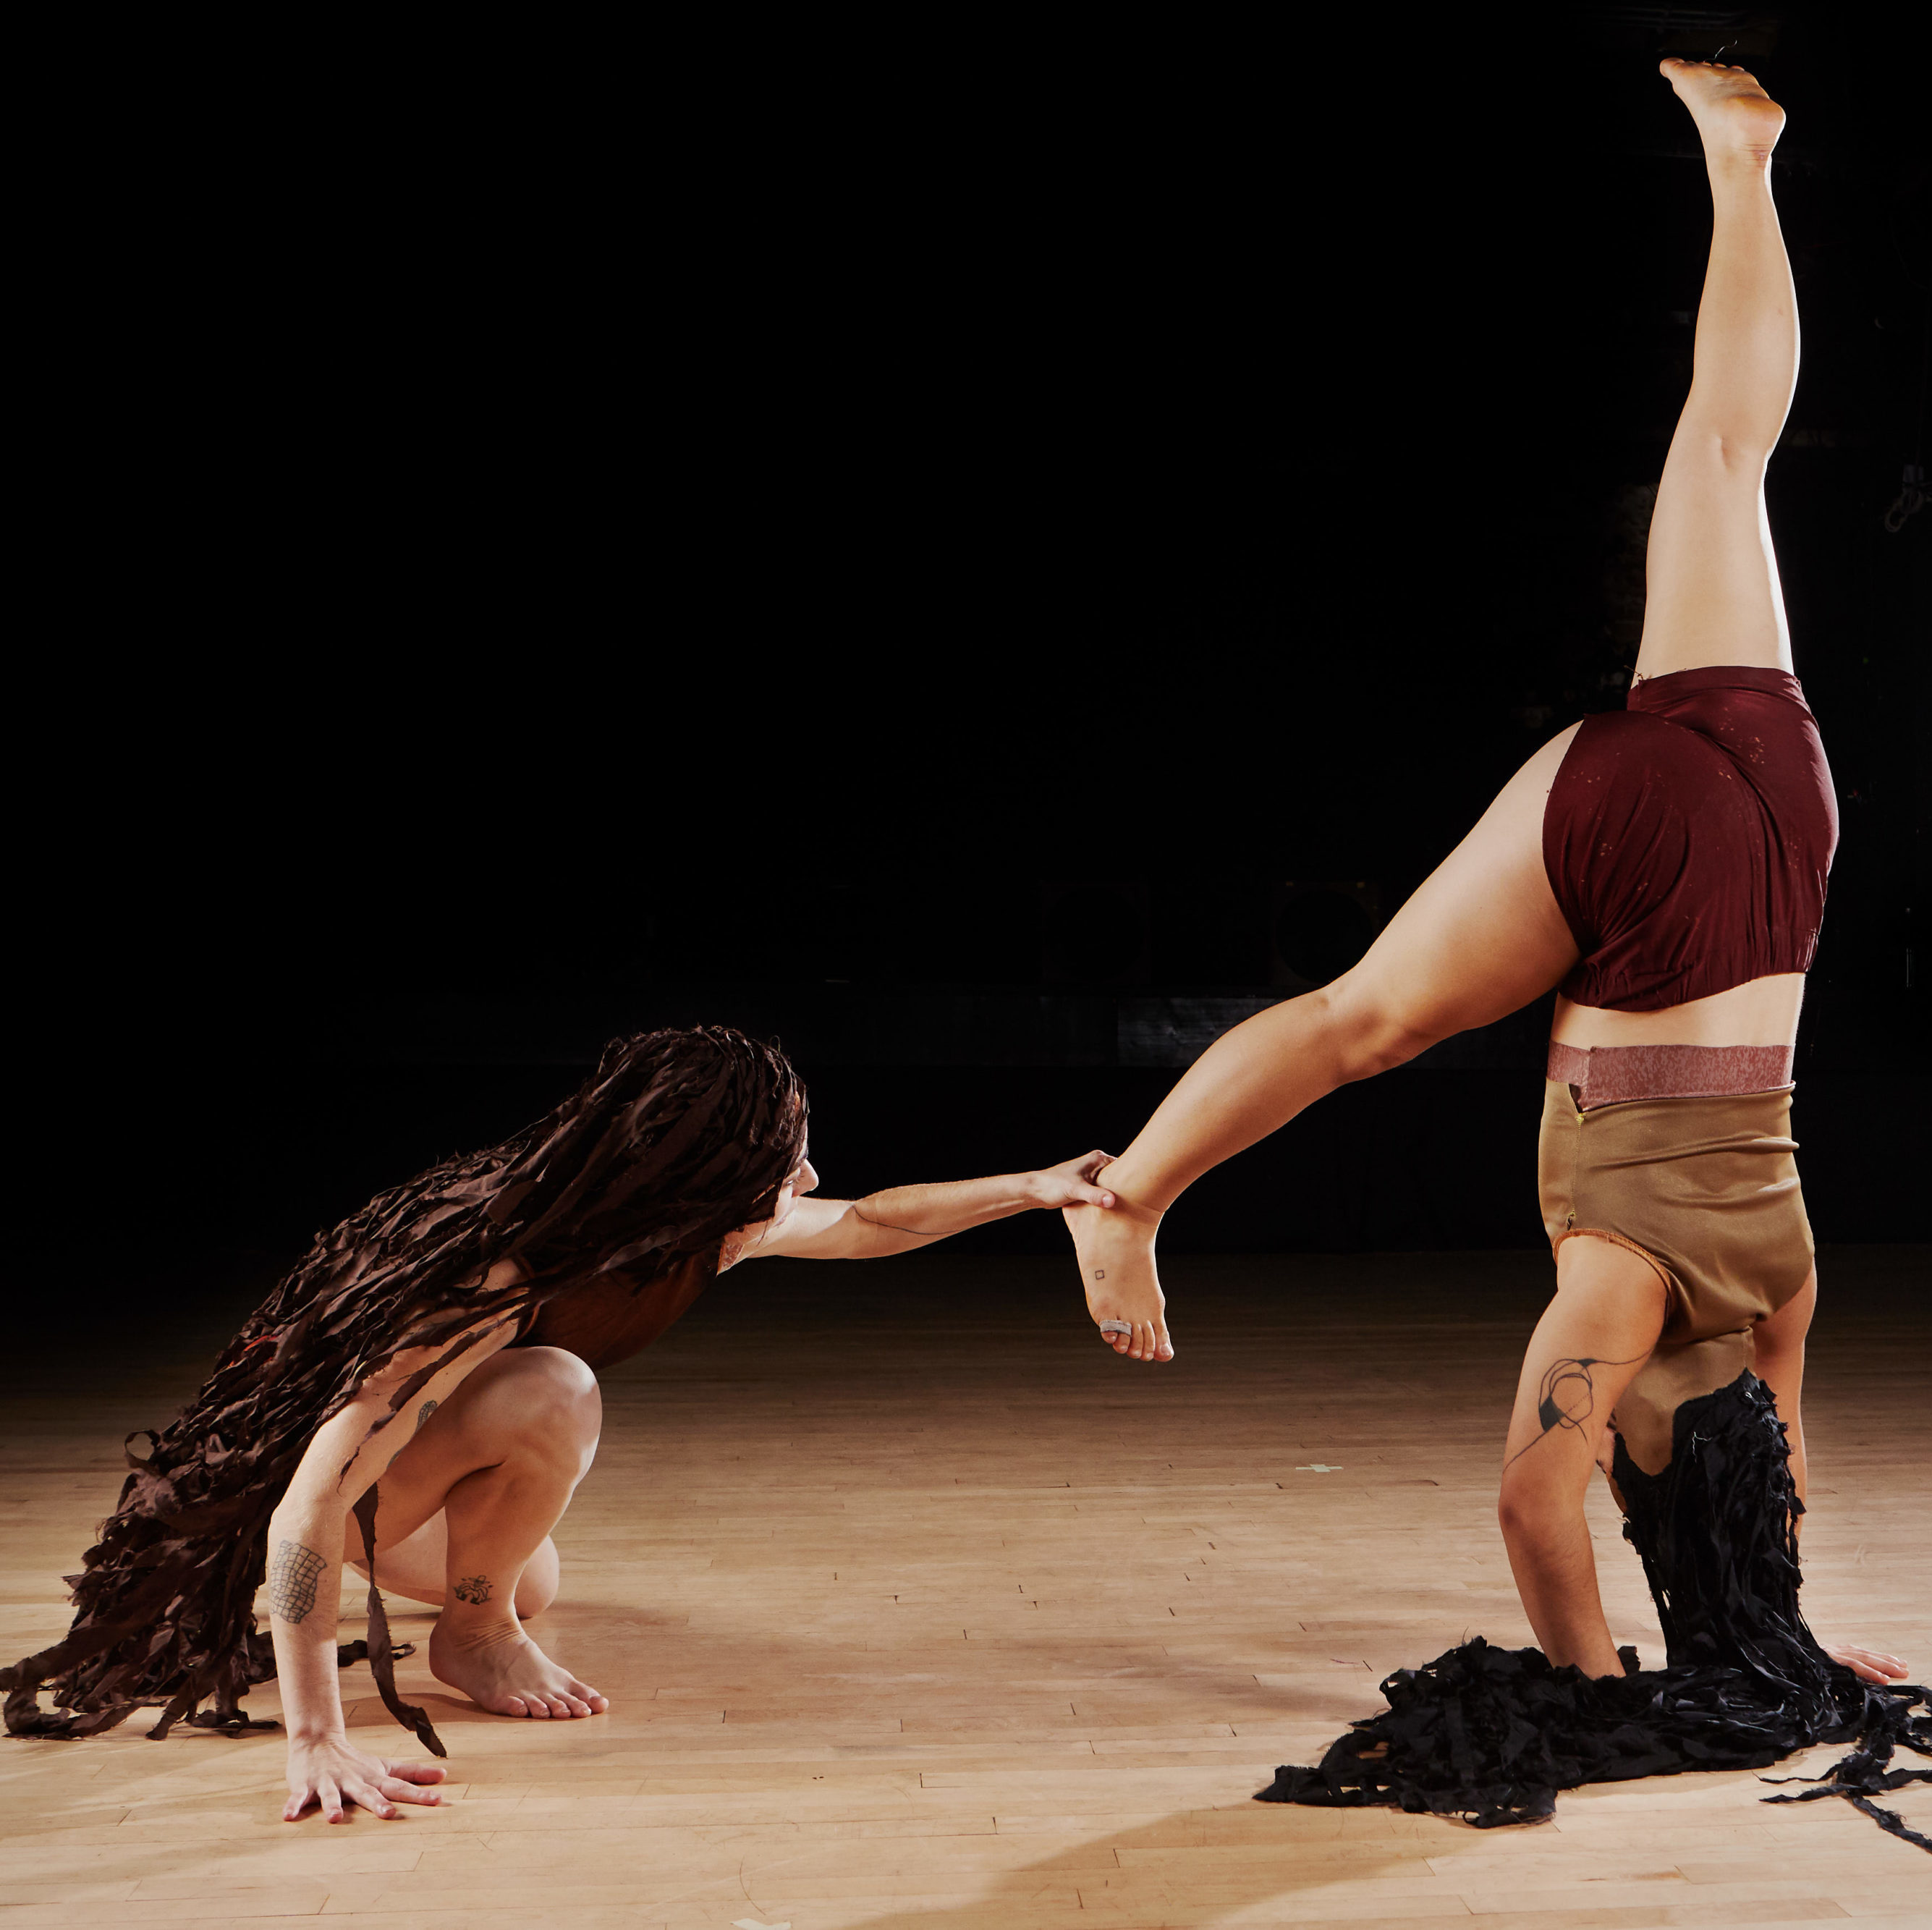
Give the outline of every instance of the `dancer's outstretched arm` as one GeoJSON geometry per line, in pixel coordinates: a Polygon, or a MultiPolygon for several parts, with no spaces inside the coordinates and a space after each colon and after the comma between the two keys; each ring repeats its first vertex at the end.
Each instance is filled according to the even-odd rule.
{"type": "Polygon", "coordinates": [[[744,1259],[778,1255],[818,1259],[880,1257],[919,1249],[967,1229],[1029,1210],[1080,1205],[1103,1213],[1114,1205],[1114,1193],[1094,1184],[1094,1175],[1112,1162],[1112,1155],[1097,1150],[1053,1168],[966,1181],[916,1184],[886,1190],[856,1201],[812,1197],[818,1177],[808,1160],[781,1194],[778,1211],[772,1220],[746,1229],[724,1244],[719,1271],[744,1259]]]}

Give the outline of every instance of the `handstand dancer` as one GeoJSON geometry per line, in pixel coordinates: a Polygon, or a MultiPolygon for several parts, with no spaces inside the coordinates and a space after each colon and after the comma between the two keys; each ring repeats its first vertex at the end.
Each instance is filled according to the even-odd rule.
{"type": "Polygon", "coordinates": [[[1905,1719],[1913,1694],[1863,1691],[1905,1675],[1896,1658],[1841,1646],[1828,1663],[1796,1613],[1796,1527],[1806,1478],[1798,1395],[1816,1282],[1788,1129],[1793,1044],[1838,825],[1822,746],[1795,676],[1762,486],[1792,394],[1798,352],[1795,295],[1770,189],[1769,161],[1784,114],[1742,69],[1668,59],[1661,67],[1700,131],[1715,212],[1690,391],[1666,458],[1649,536],[1646,626],[1627,710],[1574,725],[1532,758],[1348,974],[1231,1030],[1192,1067],[1106,1178],[1118,1201],[1108,1214],[1069,1208],[1090,1313],[1120,1353],[1144,1363],[1173,1358],[1154,1253],[1160,1217],[1186,1185],[1340,1085],[1370,1076],[1558,987],[1539,1160],[1558,1287],[1526,1354],[1505,1451],[1499,1512],[1515,1580],[1548,1664],[1574,1665],[1564,1691],[1624,1673],[1601,1607],[1582,1503],[1592,1469],[1614,1444],[1615,1481],[1660,1606],[1673,1664],[1723,1664],[1755,1683],[1700,1709],[1700,1745],[1636,1759],[1576,1745],[1567,1762],[1473,1784],[1418,1755],[1420,1730],[1343,1738],[1318,1775],[1274,1792],[1292,1800],[1384,1800],[1516,1820],[1571,1782],[1724,1760],[1764,1763],[1804,1742],[1862,1734],[1932,1744],[1925,1718],[1905,1719]],[[1751,1749],[1713,1755],[1710,1739],[1756,1723],[1751,1749]],[[1724,1477],[1708,1448],[1723,1436],[1733,1451],[1724,1477]]]}
{"type": "Polygon", "coordinates": [[[398,1700],[386,1618],[372,1581],[368,1641],[337,1649],[338,1595],[345,1565],[442,1610],[430,1640],[432,1673],[490,1712],[516,1717],[586,1718],[609,1706],[603,1694],[546,1656],[521,1627],[557,1594],[560,1562],[550,1533],[591,1463],[600,1430],[596,1368],[629,1357],[664,1331],[717,1274],[752,1257],[868,1258],[896,1253],[1030,1208],[1112,1204],[1090,1179],[1108,1156],[1096,1152],[1043,1172],[896,1190],[856,1202],[814,1199],[803,1088],[783,1055],[724,1028],[703,1028],[614,1040],[588,1083],[547,1118],[496,1148],[444,1162],[326,1234],[231,1342],[199,1397],[138,1460],[74,1589],[79,1613],[66,1639],[0,1673],[10,1733],[68,1738],[99,1733],[146,1703],[165,1705],[152,1736],[181,1721],[234,1733],[254,1727],[238,1706],[252,1683],[277,1677],[288,1733],[289,1820],[317,1802],[332,1822],[356,1804],[387,1817],[444,1776],[438,1767],[370,1756],[347,1737],[336,1670],[366,1652],[386,1706],[438,1756],[445,1753],[423,1710],[398,1700]],[[253,1601],[266,1570],[272,1643],[256,1631],[253,1601]],[[51,1682],[58,1714],[39,1708],[38,1690],[51,1682]]]}

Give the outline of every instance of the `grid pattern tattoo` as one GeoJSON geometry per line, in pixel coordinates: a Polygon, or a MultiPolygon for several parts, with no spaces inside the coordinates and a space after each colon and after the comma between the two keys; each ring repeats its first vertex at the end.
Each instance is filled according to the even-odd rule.
{"type": "Polygon", "coordinates": [[[303,1545],[285,1538],[279,1543],[269,1577],[271,1610],[292,1624],[299,1624],[315,1605],[316,1583],[326,1565],[322,1556],[303,1545]]]}

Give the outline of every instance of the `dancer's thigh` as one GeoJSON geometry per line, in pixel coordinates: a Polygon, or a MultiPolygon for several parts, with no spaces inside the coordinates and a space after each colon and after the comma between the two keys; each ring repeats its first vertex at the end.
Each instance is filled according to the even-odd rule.
{"type": "Polygon", "coordinates": [[[1472,831],[1400,910],[1358,965],[1327,989],[1339,1011],[1397,1029],[1414,1049],[1507,1016],[1558,984],[1577,960],[1577,948],[1548,881],[1543,858],[1542,824],[1549,791],[1577,726],[1571,726],[1538,752],[1507,784],[1472,831]]]}
{"type": "MultiPolygon", "coordinates": [[[[440,1512],[451,1489],[471,1472],[499,1465],[544,1422],[551,1406],[572,1391],[560,1386],[559,1361],[587,1380],[590,1370],[556,1349],[534,1348],[502,1351],[482,1362],[440,1403],[420,1403],[415,1414],[398,1414],[390,1429],[410,1432],[379,1479],[377,1548],[398,1546],[440,1512]]],[[[346,1552],[359,1562],[362,1551],[361,1529],[352,1517],[346,1526],[346,1552]]]]}

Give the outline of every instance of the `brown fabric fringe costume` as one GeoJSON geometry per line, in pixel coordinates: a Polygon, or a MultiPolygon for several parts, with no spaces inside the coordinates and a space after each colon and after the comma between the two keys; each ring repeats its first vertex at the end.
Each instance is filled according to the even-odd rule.
{"type": "MultiPolygon", "coordinates": [[[[111,1728],[142,1705],[164,1705],[153,1738],[182,1721],[231,1733],[274,1725],[247,1719],[239,1705],[249,1686],[274,1676],[273,1649],[252,1608],[264,1571],[268,1523],[316,1429],[347,1404],[366,1380],[404,1349],[434,1348],[437,1356],[392,1396],[392,1415],[485,1324],[532,1322],[544,1304],[645,1284],[694,1259],[708,1272],[725,1235],[764,1216],[803,1154],[807,1115],[803,1087],[783,1055],[725,1028],[642,1034],[612,1042],[586,1085],[544,1119],[494,1148],[450,1159],[374,1200],[317,1241],[230,1343],[194,1403],[152,1440],[146,1460],[127,1451],[130,1475],[73,1585],[76,1616],[64,1640],[0,1673],[7,1730],[14,1735],[77,1738],[111,1728]],[[490,1268],[514,1257],[526,1275],[512,1287],[482,1291],[490,1268]],[[57,1714],[41,1709],[38,1691],[50,1683],[57,1714]]],[[[423,1712],[397,1700],[386,1624],[372,1582],[368,1641],[339,1649],[344,1663],[368,1654],[388,1708],[439,1756],[445,1753],[423,1712]]],[[[356,1511],[372,1559],[376,1488],[356,1511]]]]}

